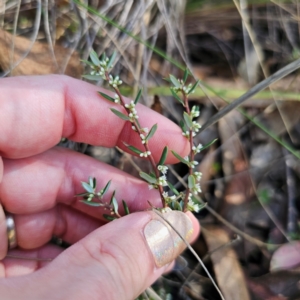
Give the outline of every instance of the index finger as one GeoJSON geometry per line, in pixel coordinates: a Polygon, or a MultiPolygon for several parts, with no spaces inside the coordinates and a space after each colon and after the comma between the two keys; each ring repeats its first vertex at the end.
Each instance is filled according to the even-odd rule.
{"type": "MultiPolygon", "coordinates": [[[[14,77],[1,79],[0,90],[0,126],[1,130],[0,141],[0,155],[9,158],[22,158],[40,153],[56,145],[64,136],[74,141],[108,147],[118,146],[125,150],[124,142],[142,149],[139,135],[131,129],[131,124],[120,119],[111,112],[109,108],[122,109],[119,105],[110,102],[102,98],[96,91],[106,91],[83,81],[60,75],[14,77]]],[[[137,109],[141,126],[150,128],[157,123],[158,127],[156,134],[148,143],[155,160],[158,160],[165,145],[183,155],[188,153],[188,144],[186,139],[182,136],[180,128],[169,120],[143,105],[138,105],[137,109]]],[[[173,163],[177,160],[170,155],[167,159],[167,163],[173,163]]]]}

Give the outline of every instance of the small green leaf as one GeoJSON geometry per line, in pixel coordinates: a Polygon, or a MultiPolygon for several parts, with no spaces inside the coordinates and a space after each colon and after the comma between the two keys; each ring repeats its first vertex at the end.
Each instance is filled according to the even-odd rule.
{"type": "Polygon", "coordinates": [[[182,207],[179,202],[178,203],[177,201],[173,203],[174,210],[181,211],[183,210],[182,207]]]}
{"type": "Polygon", "coordinates": [[[89,178],[89,184],[94,190],[96,186],[96,178],[90,177],[89,178]]]}
{"type": "Polygon", "coordinates": [[[106,59],[106,54],[104,51],[101,56],[101,61],[105,61],[106,59]]]}
{"type": "Polygon", "coordinates": [[[215,139],[213,140],[207,144],[203,146],[200,150],[201,151],[207,148],[217,141],[219,139],[215,139]]]}
{"type": "Polygon", "coordinates": [[[185,111],[183,115],[183,116],[186,123],[189,128],[190,129],[193,125],[193,123],[191,118],[185,111]]]}
{"type": "Polygon", "coordinates": [[[185,107],[185,104],[184,103],[174,90],[171,88],[170,89],[170,90],[174,98],[179,102],[185,107]]]}
{"type": "Polygon", "coordinates": [[[180,193],[178,191],[170,182],[167,182],[169,187],[176,196],[179,196],[180,193]]]}
{"type": "Polygon", "coordinates": [[[168,82],[171,83],[173,82],[168,78],[164,78],[162,79],[168,82]]]}
{"type": "Polygon", "coordinates": [[[127,215],[131,214],[130,213],[127,203],[123,200],[122,201],[122,202],[126,216],[127,215]]]}
{"type": "Polygon", "coordinates": [[[179,124],[183,132],[186,132],[187,130],[186,126],[183,120],[180,120],[179,124]]]}
{"type": "Polygon", "coordinates": [[[90,194],[88,193],[79,193],[81,194],[76,194],[75,197],[80,197],[87,196],[90,194]]]}
{"type": "Polygon", "coordinates": [[[172,75],[170,74],[169,76],[171,81],[175,87],[176,87],[180,88],[181,86],[180,82],[172,75]]]}
{"type": "Polygon", "coordinates": [[[140,89],[134,101],[134,104],[137,104],[142,94],[142,89],[140,89]]]}
{"type": "Polygon", "coordinates": [[[156,124],[154,125],[153,125],[145,139],[146,139],[147,142],[155,133],[157,129],[157,124],[156,124]]]}
{"type": "Polygon", "coordinates": [[[91,62],[86,60],[79,60],[82,62],[90,66],[94,66],[95,65],[91,62]]]}
{"type": "Polygon", "coordinates": [[[103,216],[106,220],[111,221],[118,219],[117,218],[110,215],[104,214],[103,215],[103,216]]]}
{"type": "Polygon", "coordinates": [[[118,203],[116,198],[115,197],[115,191],[114,191],[111,198],[110,202],[110,206],[111,205],[113,206],[113,210],[115,214],[118,214],[118,203]]]}
{"type": "Polygon", "coordinates": [[[111,68],[111,67],[115,60],[117,53],[115,50],[110,58],[109,63],[108,61],[107,67],[108,69],[111,68]]]}
{"type": "Polygon", "coordinates": [[[99,75],[83,75],[82,77],[91,81],[97,81],[101,80],[101,76],[99,75]]]}
{"type": "Polygon", "coordinates": [[[94,65],[99,66],[100,64],[100,62],[97,54],[93,49],[90,53],[90,58],[92,61],[94,65]]]}
{"type": "Polygon", "coordinates": [[[163,165],[165,163],[167,156],[168,152],[168,148],[169,147],[165,146],[162,153],[161,157],[158,163],[158,165],[163,165]]]}
{"type": "Polygon", "coordinates": [[[189,165],[189,161],[186,160],[177,153],[176,152],[172,150],[173,151],[171,151],[174,156],[181,162],[187,165],[189,165]]]}
{"type": "Polygon", "coordinates": [[[188,185],[189,189],[193,189],[191,188],[195,187],[196,181],[195,182],[195,177],[193,175],[189,175],[188,178],[188,185]]]}
{"type": "Polygon", "coordinates": [[[190,89],[188,94],[191,94],[197,86],[199,84],[199,80],[197,80],[195,84],[190,88],[192,89],[190,89]]]}
{"type": "Polygon", "coordinates": [[[133,152],[137,154],[139,154],[144,153],[135,147],[130,145],[125,144],[126,147],[133,152]]]}
{"type": "Polygon", "coordinates": [[[81,200],[79,201],[87,205],[94,207],[98,207],[103,206],[103,204],[98,202],[93,202],[85,200],[81,200]]]}
{"type": "Polygon", "coordinates": [[[93,187],[89,185],[89,184],[85,182],[81,182],[82,186],[86,191],[90,193],[94,193],[94,191],[93,187]]]}
{"type": "Polygon", "coordinates": [[[122,119],[126,121],[128,121],[131,119],[126,115],[113,108],[110,108],[111,111],[117,116],[122,119]]]}
{"type": "Polygon", "coordinates": [[[158,179],[154,178],[146,173],[145,172],[141,172],[139,173],[140,177],[141,177],[149,183],[154,184],[156,184],[157,180],[158,179]]]}
{"type": "Polygon", "coordinates": [[[141,126],[138,120],[139,119],[135,119],[135,122],[137,126],[137,128],[141,128],[141,126]]]}
{"type": "Polygon", "coordinates": [[[101,195],[101,196],[105,196],[104,195],[108,190],[110,186],[111,182],[111,180],[109,180],[105,187],[104,187],[102,192],[101,195]]]}
{"type": "Polygon", "coordinates": [[[185,85],[185,83],[188,77],[189,73],[188,69],[186,68],[184,72],[183,81],[185,85]]]}
{"type": "Polygon", "coordinates": [[[101,96],[108,100],[112,102],[114,102],[114,98],[111,97],[104,93],[100,92],[98,92],[101,96]]]}
{"type": "Polygon", "coordinates": [[[156,179],[156,174],[152,171],[150,171],[149,175],[154,178],[156,179]]]}

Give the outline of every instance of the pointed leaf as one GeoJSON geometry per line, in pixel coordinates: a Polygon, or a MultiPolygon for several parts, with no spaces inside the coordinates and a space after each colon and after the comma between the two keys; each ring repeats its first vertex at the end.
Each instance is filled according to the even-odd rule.
{"type": "Polygon", "coordinates": [[[90,58],[92,61],[94,65],[98,66],[100,65],[100,61],[97,54],[93,49],[90,53],[90,58]]]}
{"type": "Polygon", "coordinates": [[[117,116],[122,119],[126,121],[129,121],[130,119],[129,117],[124,114],[113,108],[110,108],[111,111],[117,116]]]}
{"type": "Polygon", "coordinates": [[[177,202],[172,202],[174,203],[173,208],[174,206],[174,210],[181,211],[183,211],[182,207],[179,202],[175,201],[177,202]]]}
{"type": "Polygon", "coordinates": [[[144,153],[142,151],[133,146],[125,144],[126,147],[133,152],[137,154],[139,154],[144,153]]]}
{"type": "Polygon", "coordinates": [[[86,191],[90,193],[94,193],[94,190],[89,184],[85,182],[81,182],[82,186],[86,191]]]}
{"type": "Polygon", "coordinates": [[[179,124],[183,132],[186,132],[187,130],[186,126],[183,120],[180,120],[179,124]]]}
{"type": "Polygon", "coordinates": [[[101,196],[105,196],[104,195],[108,190],[110,186],[111,182],[111,180],[109,180],[105,187],[104,187],[102,191],[101,196]]]}
{"type": "Polygon", "coordinates": [[[156,124],[154,125],[153,125],[145,139],[146,139],[147,142],[155,133],[157,129],[157,124],[156,124]]]}
{"type": "Polygon", "coordinates": [[[115,102],[114,98],[111,97],[104,93],[100,92],[98,92],[101,96],[108,100],[112,102],[115,102]]]}
{"type": "Polygon", "coordinates": [[[195,84],[190,88],[192,89],[190,89],[188,94],[191,94],[197,86],[199,82],[199,80],[197,80],[195,84]]]}
{"type": "Polygon", "coordinates": [[[171,88],[170,89],[170,90],[174,98],[179,102],[185,107],[185,104],[184,103],[174,90],[171,88]]]}
{"type": "Polygon", "coordinates": [[[86,60],[79,60],[82,62],[90,66],[94,66],[95,65],[91,62],[86,60]]]}
{"type": "Polygon", "coordinates": [[[169,187],[176,196],[178,196],[180,194],[176,188],[169,182],[167,182],[169,187]]]}
{"type": "Polygon", "coordinates": [[[213,140],[207,144],[203,146],[200,150],[201,151],[207,148],[217,141],[219,139],[215,139],[213,140]]]}
{"type": "Polygon", "coordinates": [[[103,215],[103,216],[106,220],[111,221],[118,219],[117,218],[110,215],[104,214],[103,215]]]}
{"type": "Polygon", "coordinates": [[[196,181],[195,182],[195,177],[193,175],[189,175],[188,178],[188,185],[189,189],[193,189],[191,188],[195,187],[196,181]]]}
{"type": "Polygon", "coordinates": [[[90,194],[88,193],[79,193],[81,194],[76,194],[75,197],[80,197],[87,196],[90,194]]]}
{"type": "Polygon", "coordinates": [[[180,88],[181,86],[180,82],[172,75],[170,74],[169,76],[171,81],[175,87],[176,87],[180,88]]]}
{"type": "Polygon", "coordinates": [[[173,82],[168,78],[164,78],[162,79],[168,82],[171,83],[173,82]]]}
{"type": "Polygon", "coordinates": [[[186,68],[184,72],[183,81],[185,85],[185,83],[188,77],[189,73],[188,69],[186,68]]]}
{"type": "Polygon", "coordinates": [[[165,163],[167,156],[168,152],[168,148],[166,145],[164,148],[160,159],[158,165],[162,165],[165,163]]]}
{"type": "Polygon", "coordinates": [[[193,123],[191,118],[185,111],[183,115],[183,116],[186,123],[189,128],[190,129],[193,125],[193,123]]]}
{"type": "Polygon", "coordinates": [[[173,151],[171,151],[174,156],[181,162],[187,165],[189,165],[189,161],[186,160],[177,153],[176,152],[172,150],[173,151]]]}
{"type": "Polygon", "coordinates": [[[90,177],[89,178],[89,185],[94,189],[96,186],[96,178],[90,177]]]}
{"type": "Polygon", "coordinates": [[[108,61],[107,67],[108,69],[111,68],[111,67],[115,60],[117,53],[115,50],[110,58],[109,63],[108,61]]]}
{"type": "Polygon", "coordinates": [[[113,210],[115,214],[118,214],[118,203],[116,198],[115,197],[115,191],[114,191],[111,198],[110,204],[113,206],[113,210]]]}
{"type": "Polygon", "coordinates": [[[140,89],[134,101],[134,104],[137,104],[142,94],[142,89],[140,89]]]}
{"type": "Polygon", "coordinates": [[[85,204],[90,206],[97,207],[103,206],[103,204],[98,202],[93,202],[85,200],[81,200],[79,201],[85,204]]]}
{"type": "Polygon", "coordinates": [[[106,59],[106,54],[104,51],[101,56],[101,61],[105,61],[106,59]]]}
{"type": "Polygon", "coordinates": [[[89,80],[93,81],[97,81],[101,80],[101,76],[99,75],[83,75],[82,77],[89,80]]]}
{"type": "Polygon", "coordinates": [[[123,207],[126,215],[129,215],[130,213],[127,203],[123,200],[122,201],[123,207]]]}
{"type": "Polygon", "coordinates": [[[157,180],[158,179],[154,178],[146,173],[145,172],[141,172],[139,173],[140,177],[141,177],[149,183],[154,184],[156,184],[157,180]]]}

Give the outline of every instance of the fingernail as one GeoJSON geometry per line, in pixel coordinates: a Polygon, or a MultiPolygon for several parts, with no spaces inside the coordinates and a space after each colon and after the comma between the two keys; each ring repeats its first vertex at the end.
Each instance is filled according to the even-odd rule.
{"type": "MultiPolygon", "coordinates": [[[[186,246],[184,242],[181,238],[168,223],[158,216],[153,219],[145,226],[144,231],[144,235],[146,239],[148,245],[153,255],[155,263],[157,267],[161,267],[171,262],[182,253],[186,246]]],[[[168,210],[162,214],[163,218],[167,220],[180,234],[183,238],[184,237],[188,242],[192,235],[193,229],[191,220],[183,212],[177,211],[168,210]]]]}

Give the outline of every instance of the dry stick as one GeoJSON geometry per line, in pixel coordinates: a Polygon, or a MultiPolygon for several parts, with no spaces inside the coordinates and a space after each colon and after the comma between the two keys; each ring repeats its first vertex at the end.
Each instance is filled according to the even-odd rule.
{"type": "Polygon", "coordinates": [[[222,300],[226,300],[225,299],[221,292],[216,283],[205,266],[202,260],[191,246],[186,240],[178,231],[168,220],[164,218],[163,214],[158,211],[159,210],[154,209],[153,211],[169,225],[178,235],[186,245],[191,252],[201,265],[204,270],[210,279],[214,286],[218,292],[222,300]]]}
{"type": "Polygon", "coordinates": [[[214,124],[220,119],[231,111],[239,106],[244,102],[252,97],[259,92],[266,88],[280,79],[286,76],[299,68],[300,68],[300,59],[297,59],[297,60],[289,64],[278,71],[269,77],[265,79],[253,87],[247,92],[243,95],[222,109],[205,123],[201,128],[199,131],[199,133],[203,131],[210,126],[214,124]]]}

